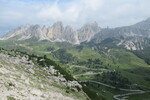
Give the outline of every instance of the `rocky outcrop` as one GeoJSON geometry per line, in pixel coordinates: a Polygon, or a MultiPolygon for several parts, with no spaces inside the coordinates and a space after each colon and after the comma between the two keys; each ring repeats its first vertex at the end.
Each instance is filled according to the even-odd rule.
{"type": "Polygon", "coordinates": [[[78,38],[78,33],[76,31],[75,32],[71,26],[66,26],[64,31],[63,34],[63,38],[67,41],[71,43],[77,44],[81,43],[80,42],[78,38]]]}
{"type": "Polygon", "coordinates": [[[97,23],[95,22],[87,24],[82,27],[77,31],[78,35],[78,38],[80,42],[89,41],[90,41],[93,36],[100,31],[100,29],[97,23]]]}
{"type": "Polygon", "coordinates": [[[54,25],[48,28],[48,32],[47,35],[49,39],[57,39],[55,40],[59,39],[62,40],[62,33],[64,30],[64,28],[62,22],[57,22],[55,23],[54,24],[54,25]]]}

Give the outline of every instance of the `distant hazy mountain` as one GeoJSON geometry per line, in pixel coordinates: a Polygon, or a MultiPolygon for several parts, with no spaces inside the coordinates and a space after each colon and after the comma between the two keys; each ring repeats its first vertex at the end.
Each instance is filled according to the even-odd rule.
{"type": "Polygon", "coordinates": [[[55,23],[50,27],[44,27],[46,26],[41,27],[38,25],[28,25],[22,26],[7,33],[2,39],[9,39],[13,37],[17,37],[16,36],[20,39],[17,40],[25,40],[31,38],[37,38],[39,40],[44,40],[57,41],[61,42],[62,41],[66,41],[74,44],[78,44],[85,41],[90,41],[90,40],[96,33],[100,31],[100,26],[99,28],[96,22],[87,24],[82,27],[76,31],[75,32],[71,26],[66,26],[65,29],[62,23],[63,22],[57,22],[55,23]]]}

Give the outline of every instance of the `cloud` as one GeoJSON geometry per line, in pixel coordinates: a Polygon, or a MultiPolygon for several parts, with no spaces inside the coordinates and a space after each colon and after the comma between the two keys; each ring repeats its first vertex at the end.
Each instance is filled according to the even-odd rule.
{"type": "Polygon", "coordinates": [[[0,13],[1,11],[0,18],[0,34],[5,31],[11,29],[20,25],[29,24],[30,24],[51,25],[53,25],[51,24],[57,21],[62,21],[65,25],[70,24],[75,27],[77,28],[84,24],[88,22],[95,21],[97,21],[101,27],[107,27],[105,26],[115,27],[119,26],[130,25],[149,17],[150,17],[150,12],[148,12],[150,1],[150,0],[0,0],[0,13]]]}

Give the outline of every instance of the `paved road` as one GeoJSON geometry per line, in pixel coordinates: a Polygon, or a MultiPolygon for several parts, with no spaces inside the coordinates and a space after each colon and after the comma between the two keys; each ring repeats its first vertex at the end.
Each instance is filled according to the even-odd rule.
{"type": "MultiPolygon", "coordinates": [[[[117,88],[120,90],[129,92],[131,93],[122,94],[114,95],[113,98],[117,100],[127,100],[125,97],[136,94],[142,94],[147,92],[140,90],[133,90],[129,89],[117,88]]],[[[104,83],[99,82],[90,80],[85,80],[83,81],[79,81],[82,82],[89,82],[99,84],[105,86],[109,88],[116,89],[116,87],[108,85],[104,83]]]]}
{"type": "Polygon", "coordinates": [[[142,91],[128,93],[124,94],[122,94],[114,95],[113,98],[117,100],[127,100],[126,97],[131,95],[138,94],[142,94],[147,92],[140,90],[142,91]]]}
{"type": "MultiPolygon", "coordinates": [[[[89,80],[85,80],[83,81],[78,81],[81,82],[89,82],[99,84],[113,89],[116,89],[116,87],[110,85],[100,82],[89,80]]],[[[142,90],[133,90],[129,89],[117,88],[120,90],[130,92],[140,92],[142,90]]]]}

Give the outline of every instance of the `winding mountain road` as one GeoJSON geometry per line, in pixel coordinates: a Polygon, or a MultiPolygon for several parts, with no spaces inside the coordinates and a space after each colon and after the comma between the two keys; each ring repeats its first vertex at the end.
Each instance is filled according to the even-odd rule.
{"type": "Polygon", "coordinates": [[[134,92],[123,94],[114,95],[113,98],[117,100],[127,100],[126,97],[131,95],[138,94],[142,94],[147,92],[141,90],[140,91],[134,92]]]}
{"type": "MultiPolygon", "coordinates": [[[[136,94],[142,94],[147,92],[140,90],[133,90],[129,89],[117,88],[120,90],[125,91],[130,93],[121,94],[115,95],[112,97],[117,100],[128,100],[124,97],[136,94]]],[[[89,82],[99,84],[105,86],[109,88],[116,89],[116,87],[110,85],[100,82],[89,80],[85,80],[81,81],[78,82],[89,82]]]]}

